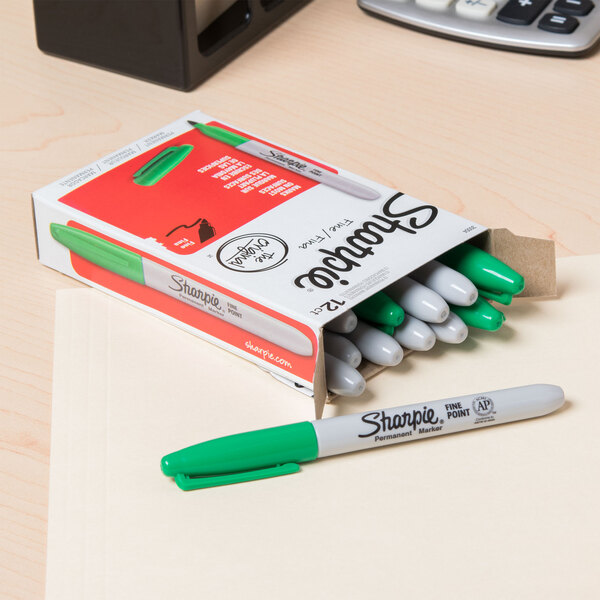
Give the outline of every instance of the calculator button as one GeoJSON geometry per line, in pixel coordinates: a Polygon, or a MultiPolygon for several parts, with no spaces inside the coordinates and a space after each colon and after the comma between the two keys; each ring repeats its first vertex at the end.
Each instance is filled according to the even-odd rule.
{"type": "Polygon", "coordinates": [[[497,16],[497,19],[507,23],[518,25],[529,25],[534,21],[545,7],[549,4],[550,0],[510,0],[500,11],[497,16]]]}
{"type": "Polygon", "coordinates": [[[438,11],[442,11],[448,8],[452,4],[453,0],[416,0],[416,4],[421,7],[430,10],[438,11]]]}
{"type": "Polygon", "coordinates": [[[470,19],[485,19],[494,11],[497,5],[493,0],[458,0],[456,7],[456,11],[459,16],[470,19]]]}
{"type": "Polygon", "coordinates": [[[572,33],[577,28],[579,24],[578,20],[571,16],[567,16],[550,13],[546,13],[538,23],[538,27],[543,30],[555,33],[566,34],[572,33]]]}
{"type": "Polygon", "coordinates": [[[586,16],[594,7],[592,0],[558,0],[552,10],[565,15],[580,16],[586,16]]]}

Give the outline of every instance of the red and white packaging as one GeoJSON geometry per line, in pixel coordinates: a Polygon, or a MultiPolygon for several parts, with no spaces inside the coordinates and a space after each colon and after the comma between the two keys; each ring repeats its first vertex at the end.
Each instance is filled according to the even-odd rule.
{"type": "Polygon", "coordinates": [[[40,262],[48,266],[131,303],[257,364],[314,397],[321,408],[326,396],[321,331],[328,321],[445,251],[486,231],[485,227],[364,178],[281,147],[196,111],[136,142],[32,194],[40,262]],[[267,316],[264,322],[280,322],[297,331],[308,344],[309,351],[298,352],[277,342],[280,338],[249,331],[178,298],[115,273],[79,256],[54,239],[49,231],[52,223],[84,230],[134,252],[173,273],[180,274],[187,287],[208,290],[267,316]],[[263,159],[205,135],[187,121],[219,126],[297,158],[299,165],[316,166],[374,191],[377,198],[366,200],[263,159]],[[153,182],[141,182],[140,175],[169,149],[186,147],[186,157],[153,182]]]}

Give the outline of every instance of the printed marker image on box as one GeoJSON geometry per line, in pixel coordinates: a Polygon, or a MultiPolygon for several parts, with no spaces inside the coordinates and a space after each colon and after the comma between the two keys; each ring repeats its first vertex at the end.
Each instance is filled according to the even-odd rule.
{"type": "Polygon", "coordinates": [[[146,186],[150,186],[154,185],[181,163],[190,153],[195,148],[191,145],[185,144],[185,145],[166,148],[135,172],[133,176],[133,180],[137,185],[146,186]]]}
{"type": "Polygon", "coordinates": [[[126,278],[156,290],[227,322],[301,356],[313,356],[313,344],[307,336],[293,327],[238,301],[145,258],[138,254],[92,234],[70,226],[52,223],[49,228],[54,239],[77,255],[101,267],[126,278]]]}
{"type": "Polygon", "coordinates": [[[234,133],[220,127],[208,125],[189,120],[188,123],[200,131],[205,135],[234,147],[246,153],[328,186],[364,200],[375,200],[380,197],[380,193],[374,189],[354,181],[346,177],[330,171],[265,144],[234,133]]]}

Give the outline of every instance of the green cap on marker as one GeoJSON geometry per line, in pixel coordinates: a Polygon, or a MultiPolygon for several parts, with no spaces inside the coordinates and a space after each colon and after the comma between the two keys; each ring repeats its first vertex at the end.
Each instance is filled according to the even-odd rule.
{"type": "Polygon", "coordinates": [[[205,135],[234,147],[249,141],[249,139],[220,127],[208,125],[189,120],[188,123],[199,130],[205,135]]]}
{"type": "Polygon", "coordinates": [[[193,145],[187,145],[169,147],[165,149],[145,164],[137,171],[133,174],[133,180],[137,185],[146,186],[151,186],[155,184],[182,162],[190,153],[193,149],[193,145]]]}
{"type": "Polygon", "coordinates": [[[470,244],[464,243],[443,254],[437,260],[461,273],[471,280],[477,288],[502,294],[516,295],[523,291],[525,284],[523,276],[498,259],[484,251],[470,244]]]}
{"type": "Polygon", "coordinates": [[[495,331],[501,327],[505,319],[504,314],[492,306],[482,298],[478,298],[475,303],[469,306],[462,306],[450,305],[451,310],[463,320],[466,325],[473,327],[490,331],[495,331]]]}
{"type": "Polygon", "coordinates": [[[50,231],[53,238],[79,256],[103,268],[141,284],[145,284],[142,260],[140,255],[90,233],[68,226],[55,223],[50,223],[50,231]]]}
{"type": "Polygon", "coordinates": [[[232,435],[194,445],[164,456],[161,461],[161,469],[164,474],[175,478],[175,482],[181,489],[189,490],[267,478],[296,472],[300,469],[297,463],[315,460],[318,455],[318,445],[315,430],[312,424],[308,421],[232,435]]]}
{"type": "Polygon", "coordinates": [[[387,295],[383,292],[378,292],[357,305],[353,309],[357,316],[364,320],[380,325],[387,325],[395,327],[401,324],[404,318],[404,310],[387,295]]]}

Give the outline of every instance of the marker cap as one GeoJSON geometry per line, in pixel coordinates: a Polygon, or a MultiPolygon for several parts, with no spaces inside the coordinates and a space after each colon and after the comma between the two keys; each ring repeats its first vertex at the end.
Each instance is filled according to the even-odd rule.
{"type": "Polygon", "coordinates": [[[183,161],[190,153],[193,149],[193,145],[185,145],[169,147],[164,150],[140,168],[133,176],[133,181],[138,185],[147,186],[151,186],[159,181],[183,161]]]}
{"type": "Polygon", "coordinates": [[[203,488],[277,476],[297,472],[299,468],[297,463],[315,460],[318,454],[318,445],[314,427],[308,421],[298,423],[232,435],[194,445],[164,456],[161,461],[161,470],[165,475],[173,477],[180,488],[186,490],[203,488]]]}
{"type": "Polygon", "coordinates": [[[436,292],[449,304],[453,304],[463,306],[471,305],[479,295],[475,286],[467,277],[455,270],[441,263],[436,260],[432,260],[414,271],[411,275],[411,277],[436,292]]]}
{"type": "Polygon", "coordinates": [[[328,331],[323,331],[324,348],[327,353],[341,360],[355,368],[359,366],[362,360],[362,356],[359,350],[349,339],[342,335],[328,331]]]}
{"type": "Polygon", "coordinates": [[[505,319],[504,314],[479,297],[474,304],[468,307],[456,306],[451,306],[451,309],[469,326],[490,331],[495,331],[501,327],[505,319]]]}
{"type": "Polygon", "coordinates": [[[382,325],[388,325],[394,327],[398,326],[402,321],[404,317],[404,312],[402,308],[391,299],[388,295],[383,292],[378,292],[355,306],[353,310],[359,318],[382,325]]]}
{"type": "Polygon", "coordinates": [[[444,321],[447,317],[449,312],[449,308],[446,302],[438,293],[418,282],[408,277],[404,277],[389,286],[384,290],[391,298],[405,310],[405,312],[422,321],[439,323],[444,321]]]}
{"type": "Polygon", "coordinates": [[[394,330],[393,336],[402,346],[408,349],[418,351],[425,351],[429,350],[435,345],[436,337],[434,332],[429,325],[407,314],[402,324],[394,330]]]}
{"type": "Polygon", "coordinates": [[[331,392],[344,396],[358,396],[363,393],[366,387],[366,382],[360,373],[354,368],[345,362],[326,352],[325,355],[326,379],[327,387],[331,392]]]}
{"type": "Polygon", "coordinates": [[[348,333],[354,330],[357,324],[358,320],[357,316],[352,310],[348,310],[338,316],[332,320],[325,324],[324,328],[335,333],[348,333]]]}
{"type": "Polygon", "coordinates": [[[55,223],[50,223],[50,231],[53,238],[76,254],[103,268],[141,284],[145,283],[143,270],[142,257],[136,253],[121,247],[90,233],[68,226],[55,223]]]}
{"type": "Polygon", "coordinates": [[[400,363],[403,357],[403,352],[402,348],[394,338],[379,330],[361,321],[359,321],[355,329],[346,335],[359,349],[364,358],[376,364],[387,366],[394,366],[400,363]]]}
{"type": "Polygon", "coordinates": [[[451,310],[448,317],[443,323],[436,324],[432,323],[428,324],[434,332],[437,339],[445,343],[458,344],[463,342],[468,337],[468,328],[462,319],[453,312],[451,310]]]}
{"type": "Polygon", "coordinates": [[[438,260],[469,278],[477,287],[491,291],[516,295],[523,291],[525,284],[523,276],[495,257],[480,249],[470,244],[465,243],[454,248],[440,256],[438,260]]]}
{"type": "Polygon", "coordinates": [[[250,141],[249,139],[220,127],[203,124],[192,121],[188,121],[189,124],[198,129],[207,136],[235,147],[243,143],[250,141]]]}

